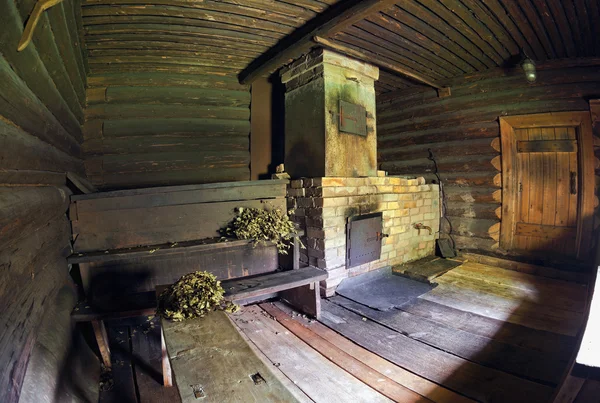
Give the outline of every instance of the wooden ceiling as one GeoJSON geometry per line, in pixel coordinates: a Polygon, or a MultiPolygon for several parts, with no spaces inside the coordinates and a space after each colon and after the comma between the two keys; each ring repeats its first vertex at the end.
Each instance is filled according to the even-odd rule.
{"type": "MultiPolygon", "coordinates": [[[[514,65],[522,48],[533,60],[592,57],[600,57],[600,23],[600,2],[595,0],[404,0],[396,3],[382,1],[386,9],[365,15],[363,19],[326,36],[333,42],[360,51],[367,59],[395,65],[418,74],[431,81],[442,83],[447,79],[500,66],[514,65]]],[[[293,1],[251,0],[84,0],[82,5],[83,23],[91,73],[158,70],[205,74],[238,75],[267,51],[325,15],[344,7],[345,0],[337,4],[337,0],[297,0],[293,1]]],[[[383,69],[375,91],[382,93],[414,86],[418,83],[383,69]]]]}

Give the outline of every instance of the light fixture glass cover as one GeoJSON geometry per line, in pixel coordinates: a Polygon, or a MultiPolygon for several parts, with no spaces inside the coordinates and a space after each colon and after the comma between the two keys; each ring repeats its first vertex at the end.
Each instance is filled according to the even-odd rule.
{"type": "Polygon", "coordinates": [[[528,82],[532,83],[536,81],[537,75],[535,63],[534,64],[533,60],[527,57],[528,58],[525,58],[521,64],[521,68],[522,67],[528,82]]]}

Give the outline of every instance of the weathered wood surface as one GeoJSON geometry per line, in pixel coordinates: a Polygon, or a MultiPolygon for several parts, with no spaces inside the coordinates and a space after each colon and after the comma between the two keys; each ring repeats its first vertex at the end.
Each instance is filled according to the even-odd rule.
{"type": "MultiPolygon", "coordinates": [[[[303,318],[285,304],[280,302],[275,302],[274,306],[278,309],[287,314],[317,335],[373,369],[389,378],[393,381],[437,403],[456,403],[460,402],[464,403],[471,402],[472,400],[432,382],[390,362],[366,349],[362,347],[317,321],[303,318]]],[[[269,309],[262,304],[263,309],[267,310],[269,309]]]]}
{"type": "Polygon", "coordinates": [[[235,301],[259,296],[276,292],[283,291],[321,281],[327,279],[327,273],[323,270],[310,267],[306,267],[295,270],[290,270],[264,275],[254,278],[246,278],[223,281],[222,285],[225,291],[224,298],[231,301],[235,301]]]}
{"type": "MultiPolygon", "coordinates": [[[[491,70],[484,73],[474,73],[443,82],[452,87],[452,97],[440,99],[432,89],[421,89],[417,91],[389,93],[378,98],[378,145],[381,168],[395,174],[425,175],[428,180],[434,179],[432,162],[427,159],[429,148],[434,152],[448,202],[447,216],[452,224],[453,236],[459,249],[495,254],[499,247],[497,240],[499,233],[487,231],[499,222],[501,215],[497,211],[503,196],[494,194],[502,185],[498,155],[499,149],[496,139],[499,135],[498,117],[505,115],[539,113],[570,110],[589,110],[587,100],[600,92],[592,83],[600,78],[597,67],[573,67],[569,69],[561,68],[558,62],[546,62],[538,71],[538,80],[530,86],[522,78],[522,72],[515,70],[491,70]]],[[[429,6],[436,7],[432,2],[426,2],[429,6]]]]}
{"type": "Polygon", "coordinates": [[[343,402],[352,401],[389,402],[390,400],[372,389],[333,363],[306,344],[257,306],[243,307],[240,312],[230,315],[231,319],[272,363],[271,367],[280,371],[291,380],[311,399],[316,402],[343,402]]]}
{"type": "Polygon", "coordinates": [[[479,365],[434,348],[370,321],[365,321],[358,315],[327,301],[323,301],[322,322],[361,346],[414,373],[456,391],[478,401],[504,401],[508,400],[517,402],[546,401],[552,393],[551,388],[490,368],[479,365]]]}
{"type": "Polygon", "coordinates": [[[249,179],[249,107],[250,97],[248,89],[222,76],[197,76],[177,74],[140,73],[125,75],[111,75],[90,78],[91,87],[87,92],[87,98],[90,105],[86,110],[85,139],[83,149],[88,158],[86,162],[86,171],[92,182],[101,189],[245,180],[249,179]]]}
{"type": "Polygon", "coordinates": [[[69,8],[70,2],[43,18],[33,42],[22,52],[17,52],[17,45],[22,34],[24,22],[33,7],[33,1],[18,2],[5,0],[2,4],[0,40],[0,147],[3,151],[0,160],[0,274],[2,289],[0,297],[4,311],[0,321],[3,331],[0,341],[0,359],[5,369],[0,376],[0,402],[18,402],[25,375],[30,382],[25,386],[24,399],[35,395],[38,401],[74,390],[76,379],[64,371],[64,356],[71,348],[69,308],[56,312],[50,308],[57,302],[56,295],[69,279],[66,258],[70,253],[69,227],[65,214],[71,192],[66,186],[66,171],[84,174],[80,141],[83,135],[80,127],[83,82],[76,75],[75,61],[70,50],[78,45],[78,39],[69,37],[61,24],[65,22],[60,10],[69,8]],[[46,329],[54,324],[44,324],[43,317],[60,315],[56,320],[57,330],[49,337],[46,329]],[[62,382],[63,392],[49,390],[62,382]],[[33,350],[36,356],[29,363],[33,350]]]}
{"type": "MultiPolygon", "coordinates": [[[[190,241],[216,237],[220,235],[219,230],[228,224],[234,216],[234,209],[238,207],[246,207],[263,208],[263,204],[260,200],[248,201],[213,203],[202,203],[182,205],[164,205],[155,207],[89,212],[79,212],[76,218],[72,222],[74,238],[74,251],[79,252],[86,252],[133,247],[144,245],[156,245],[168,242],[190,241]]],[[[285,199],[273,199],[269,201],[271,208],[285,209],[285,199]]]]}
{"type": "Polygon", "coordinates": [[[432,402],[432,401],[391,380],[384,375],[374,370],[359,360],[328,341],[317,335],[297,321],[279,309],[270,304],[261,304],[261,308],[271,315],[276,320],[295,335],[314,349],[326,357],[332,362],[383,395],[397,402],[432,402]]]}
{"type": "Polygon", "coordinates": [[[183,322],[172,322],[163,319],[161,322],[176,384],[183,402],[196,402],[199,396],[205,401],[218,402],[235,402],[240,401],[257,402],[296,401],[292,394],[278,381],[271,371],[254,353],[229,320],[224,312],[218,311],[210,313],[204,317],[183,322]],[[255,383],[250,377],[259,373],[264,381],[255,383]]]}
{"type": "Polygon", "coordinates": [[[342,297],[334,297],[331,301],[345,308],[418,341],[431,345],[470,361],[486,366],[490,366],[508,373],[538,381],[556,384],[560,381],[567,361],[549,357],[546,353],[519,347],[497,341],[491,338],[476,335],[431,321],[404,311],[393,310],[388,312],[377,311],[342,297]]]}

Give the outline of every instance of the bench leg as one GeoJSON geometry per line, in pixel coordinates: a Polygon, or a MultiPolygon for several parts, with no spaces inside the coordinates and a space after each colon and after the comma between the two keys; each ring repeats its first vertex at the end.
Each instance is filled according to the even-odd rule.
{"type": "Polygon", "coordinates": [[[287,302],[293,307],[300,311],[317,319],[320,319],[321,301],[320,297],[319,282],[315,282],[304,286],[294,288],[289,290],[283,291],[280,294],[281,298],[287,302]]]}
{"type": "Polygon", "coordinates": [[[103,321],[99,320],[91,320],[95,336],[99,349],[103,362],[106,368],[111,368],[111,362],[110,351],[106,329],[103,321]]]}
{"type": "Polygon", "coordinates": [[[172,371],[170,362],[168,354],[163,330],[161,325],[160,333],[161,335],[161,355],[163,378],[163,385],[166,387],[173,387],[172,371]]]}

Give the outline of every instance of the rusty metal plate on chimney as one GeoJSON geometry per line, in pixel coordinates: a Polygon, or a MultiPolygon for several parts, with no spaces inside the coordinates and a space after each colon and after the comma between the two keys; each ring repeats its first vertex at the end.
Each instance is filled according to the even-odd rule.
{"type": "Polygon", "coordinates": [[[365,107],[340,100],[339,105],[339,131],[363,136],[367,136],[366,117],[366,111],[365,107]]]}
{"type": "Polygon", "coordinates": [[[382,225],[382,213],[373,213],[349,218],[347,233],[347,241],[346,245],[347,249],[347,268],[353,267],[379,259],[381,255],[382,225]]]}

